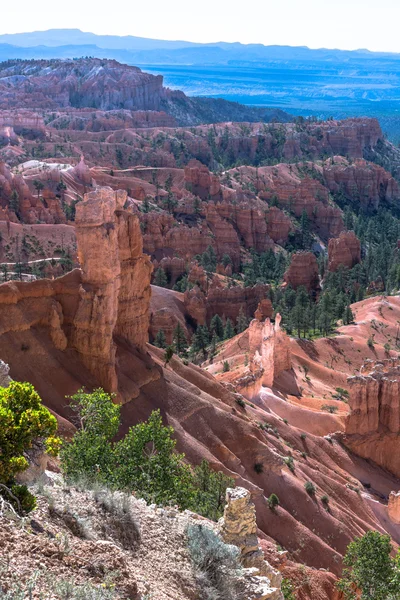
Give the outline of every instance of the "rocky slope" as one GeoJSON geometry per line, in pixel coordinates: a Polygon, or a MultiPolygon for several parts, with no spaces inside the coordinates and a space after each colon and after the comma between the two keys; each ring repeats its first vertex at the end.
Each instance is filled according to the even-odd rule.
{"type": "MultiPolygon", "coordinates": [[[[165,368],[163,350],[143,345],[146,338],[144,322],[135,320],[138,314],[150,316],[149,294],[150,268],[146,267],[143,278],[131,276],[136,264],[150,265],[140,252],[140,234],[137,218],[117,208],[126,195],[107,189],[89,193],[77,208],[78,250],[83,268],[59,279],[26,283],[6,283],[0,286],[1,356],[10,366],[12,378],[32,381],[48,406],[58,414],[61,422],[71,417],[64,397],[84,385],[90,388],[101,384],[110,390],[117,390],[122,403],[123,433],[130,425],[147,417],[153,408],[160,408],[166,420],[174,427],[179,447],[195,465],[203,458],[235,477],[236,483],[250,489],[256,506],[260,538],[265,541],[265,552],[279,562],[274,541],[290,553],[287,568],[295,581],[299,560],[316,569],[323,568],[334,574],[316,585],[315,597],[304,592],[301,597],[333,598],[331,583],[340,572],[341,558],[350,539],[372,527],[390,533],[395,541],[400,541],[398,526],[390,519],[385,500],[391,491],[398,491],[398,481],[386,472],[353,455],[332,433],[344,429],[347,405],[339,400],[337,415],[326,412],[323,407],[341,383],[353,372],[369,352],[362,327],[372,327],[370,304],[354,308],[356,324],[343,329],[339,338],[318,340],[315,344],[292,340],[267,322],[256,321],[248,330],[219,347],[217,356],[212,365],[195,366],[175,356],[165,368]],[[278,494],[281,504],[275,513],[268,508],[267,498],[272,493],[278,494]],[[244,367],[247,353],[253,385],[242,385],[247,376],[244,367]],[[303,486],[310,480],[317,490],[315,499],[309,496],[303,486]],[[246,401],[237,389],[250,390],[251,403],[246,401]],[[329,510],[320,502],[323,495],[329,496],[329,510]],[[362,322],[364,311],[369,310],[369,325],[362,322]],[[229,361],[230,371],[223,373],[223,361],[229,361]],[[358,356],[357,345],[366,349],[358,356]],[[98,360],[93,361],[92,343],[98,360]],[[303,377],[305,365],[310,378],[303,377]],[[118,260],[122,275],[118,279],[118,260]],[[327,585],[331,592],[322,592],[327,585]]],[[[390,299],[384,311],[390,327],[394,328],[399,309],[397,299],[390,299]]],[[[390,331],[383,331],[373,351],[384,356],[383,341],[390,331]]]]}
{"type": "Polygon", "coordinates": [[[219,526],[188,511],[182,513],[175,507],[157,508],[126,494],[100,490],[93,491],[77,486],[68,486],[58,474],[46,470],[32,486],[38,498],[38,507],[31,519],[19,520],[6,504],[0,512],[0,540],[3,552],[7,559],[0,576],[0,591],[12,596],[18,592],[39,599],[45,593],[61,599],[68,589],[68,597],[143,600],[152,596],[160,600],[171,598],[178,600],[198,599],[202,593],[201,579],[190,552],[187,535],[190,528],[205,528],[213,532],[214,540],[220,538],[238,549],[238,567],[242,562],[244,570],[222,574],[225,586],[241,588],[241,597],[251,600],[284,600],[281,591],[281,575],[264,560],[262,550],[258,547],[257,558],[250,544],[258,546],[254,506],[246,489],[230,490],[224,516],[219,526]],[[226,533],[233,524],[241,531],[234,539],[226,533]],[[247,512],[238,515],[237,506],[245,500],[247,512]],[[244,498],[237,498],[239,491],[244,498]]]}

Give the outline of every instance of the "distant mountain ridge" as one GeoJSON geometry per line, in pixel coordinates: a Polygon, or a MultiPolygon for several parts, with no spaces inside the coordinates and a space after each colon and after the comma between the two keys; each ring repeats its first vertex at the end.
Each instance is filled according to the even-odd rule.
{"type": "Polygon", "coordinates": [[[0,58],[8,51],[11,55],[5,58],[16,58],[16,52],[20,58],[64,57],[71,56],[83,56],[86,51],[91,50],[94,56],[114,58],[120,60],[127,60],[127,56],[120,56],[119,51],[131,53],[132,62],[141,60],[145,63],[160,63],[160,59],[167,63],[178,64],[191,59],[200,63],[205,61],[227,62],[233,60],[279,60],[308,60],[327,61],[334,60],[345,61],[362,58],[369,60],[387,58],[400,60],[400,54],[371,52],[364,49],[352,51],[333,49],[313,49],[303,46],[298,47],[256,44],[243,44],[239,42],[230,43],[226,42],[200,43],[179,40],[175,41],[154,39],[132,36],[99,35],[77,29],[52,29],[45,31],[37,31],[26,33],[0,35],[0,58]],[[164,51],[168,51],[167,57],[164,51]]]}

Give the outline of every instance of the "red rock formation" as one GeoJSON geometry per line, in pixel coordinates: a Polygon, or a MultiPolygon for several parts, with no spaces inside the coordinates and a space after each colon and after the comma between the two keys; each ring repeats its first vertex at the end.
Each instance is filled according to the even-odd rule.
{"type": "Polygon", "coordinates": [[[328,252],[328,271],[336,271],[339,266],[350,268],[361,261],[361,245],[359,240],[353,231],[346,232],[342,232],[338,238],[329,239],[328,252]]]}
{"type": "Polygon", "coordinates": [[[248,320],[252,318],[259,303],[265,298],[270,286],[263,284],[258,284],[252,287],[243,287],[236,285],[229,287],[224,286],[216,276],[209,287],[206,299],[207,319],[209,322],[213,316],[217,314],[224,318],[230,318],[234,325],[241,311],[248,320]]]}
{"type": "Polygon", "coordinates": [[[249,372],[236,381],[237,386],[243,395],[250,399],[255,397],[260,393],[262,386],[271,387],[274,383],[275,379],[283,372],[291,369],[290,339],[280,327],[281,316],[277,313],[274,325],[268,317],[264,322],[255,319],[251,322],[248,330],[250,363],[249,372]]]}
{"type": "Polygon", "coordinates": [[[191,264],[191,266],[188,275],[188,282],[195,285],[198,285],[202,292],[207,293],[208,289],[208,282],[207,275],[203,267],[196,262],[191,264]]]}
{"type": "Polygon", "coordinates": [[[31,111],[18,108],[18,110],[0,110],[0,128],[12,128],[16,134],[23,134],[42,138],[45,134],[45,126],[43,116],[31,111]]]}
{"type": "MultiPolygon", "coordinates": [[[[169,345],[173,343],[173,335],[179,321],[177,317],[170,311],[168,307],[164,307],[157,310],[151,313],[149,331],[151,340],[155,339],[158,332],[161,330],[163,331],[166,339],[166,343],[169,345]]],[[[183,329],[186,329],[185,325],[183,325],[183,329]]]]}
{"type": "Polygon", "coordinates": [[[95,111],[91,108],[86,108],[79,109],[67,108],[53,113],[52,117],[48,124],[52,128],[63,130],[64,129],[93,132],[108,131],[131,128],[149,128],[172,127],[177,125],[176,120],[171,116],[164,112],[149,110],[144,111],[138,110],[133,111],[129,110],[125,110],[95,111]]]}
{"type": "Polygon", "coordinates": [[[271,300],[269,298],[265,298],[260,301],[254,314],[255,319],[256,319],[261,322],[261,321],[265,321],[267,318],[271,318],[273,314],[273,308],[271,300]]]}
{"type": "Polygon", "coordinates": [[[73,344],[80,354],[82,362],[101,384],[104,388],[115,392],[118,388],[117,377],[115,365],[116,347],[113,340],[113,335],[119,335],[143,352],[148,339],[151,262],[142,252],[142,241],[139,224],[137,217],[122,210],[126,199],[126,192],[114,192],[109,188],[101,188],[86,195],[84,201],[77,205],[76,214],[76,230],[79,260],[82,267],[82,286],[80,292],[80,302],[74,321],[73,344]]]}
{"type": "Polygon", "coordinates": [[[389,496],[388,507],[388,515],[391,521],[397,525],[400,525],[400,492],[396,492],[392,491],[389,496]]]}
{"type": "Polygon", "coordinates": [[[287,241],[289,233],[293,230],[293,226],[290,219],[283,211],[276,207],[270,207],[267,213],[266,217],[267,229],[267,233],[272,240],[276,243],[283,244],[287,241]]]}
{"type": "Polygon", "coordinates": [[[204,294],[197,285],[190,290],[186,290],[184,294],[184,305],[187,312],[190,317],[199,325],[204,325],[206,322],[207,311],[206,302],[206,298],[204,294]]]}
{"type": "Polygon", "coordinates": [[[344,196],[354,201],[360,202],[361,207],[377,209],[382,202],[390,203],[399,201],[400,197],[400,190],[397,182],[392,175],[376,164],[359,159],[352,163],[341,157],[335,157],[333,165],[331,161],[327,161],[324,166],[323,173],[326,183],[331,192],[344,194],[344,196]]]}
{"type": "Polygon", "coordinates": [[[319,287],[318,263],[314,254],[310,252],[298,252],[293,255],[288,269],[283,276],[286,283],[295,289],[303,285],[308,291],[315,290],[319,287]]]}
{"type": "Polygon", "coordinates": [[[60,107],[77,106],[88,106],[107,110],[117,108],[148,110],[159,110],[162,99],[166,93],[163,87],[163,77],[144,73],[139,68],[121,64],[114,60],[106,60],[94,58],[76,60],[39,61],[33,74],[30,60],[15,66],[15,74],[19,76],[11,88],[3,78],[14,75],[13,66],[6,70],[0,71],[0,108],[23,107],[31,107],[52,109],[60,107]],[[94,78],[94,69],[97,70],[94,78]]]}
{"type": "Polygon", "coordinates": [[[222,193],[220,181],[217,176],[211,174],[206,166],[199,161],[192,159],[185,168],[185,184],[187,189],[196,196],[200,197],[203,200],[211,200],[215,201],[222,200],[222,193]]]}
{"type": "MultiPolygon", "coordinates": [[[[229,171],[233,187],[251,186],[261,199],[269,203],[273,200],[299,218],[304,210],[317,232],[324,238],[337,236],[343,228],[343,223],[341,211],[327,202],[329,198],[328,190],[323,184],[322,168],[312,163],[305,163],[298,166],[290,164],[279,164],[273,167],[240,167],[229,171]]],[[[266,219],[267,223],[271,219],[270,230],[277,240],[286,240],[288,233],[293,227],[289,219],[274,211],[271,216],[267,212],[266,219]]]]}
{"type": "Polygon", "coordinates": [[[391,472],[397,477],[400,477],[400,464],[398,459],[400,448],[400,359],[388,359],[378,362],[368,361],[363,367],[359,376],[349,377],[348,382],[350,389],[349,403],[351,412],[346,421],[346,431],[345,444],[362,457],[370,459],[391,472]]]}
{"type": "Polygon", "coordinates": [[[154,271],[158,268],[162,268],[167,276],[168,282],[172,287],[180,277],[186,273],[187,269],[185,260],[177,257],[163,257],[160,262],[156,261],[154,263],[154,271]]]}

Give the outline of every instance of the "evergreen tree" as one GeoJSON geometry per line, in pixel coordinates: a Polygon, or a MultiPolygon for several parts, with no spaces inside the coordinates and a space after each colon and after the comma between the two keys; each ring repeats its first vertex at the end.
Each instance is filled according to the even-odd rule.
{"type": "Polygon", "coordinates": [[[347,325],[353,323],[354,319],[354,315],[351,309],[350,305],[347,305],[344,312],[343,319],[344,324],[347,325]]]}
{"type": "Polygon", "coordinates": [[[166,349],[166,338],[163,330],[161,329],[160,329],[155,336],[154,345],[160,348],[166,349]]]}
{"type": "Polygon", "coordinates": [[[222,258],[222,263],[225,268],[229,265],[232,265],[232,262],[231,258],[228,254],[224,254],[222,258]]]}
{"type": "Polygon", "coordinates": [[[304,210],[303,210],[300,221],[301,238],[302,242],[302,247],[307,250],[310,246],[312,239],[312,237],[310,233],[310,223],[309,218],[306,211],[304,210]]]}
{"type": "Polygon", "coordinates": [[[13,210],[17,217],[19,218],[20,214],[19,205],[19,196],[18,191],[14,189],[11,194],[11,197],[9,205],[10,209],[13,210]]]}
{"type": "Polygon", "coordinates": [[[244,331],[248,326],[248,320],[245,315],[243,309],[243,307],[241,307],[236,322],[236,329],[237,333],[240,333],[244,331]]]}
{"type": "Polygon", "coordinates": [[[194,204],[193,205],[195,214],[200,214],[201,210],[201,203],[200,199],[196,196],[194,200],[194,204]]]}
{"type": "Polygon", "coordinates": [[[318,303],[318,314],[317,318],[318,326],[323,335],[328,335],[331,329],[333,320],[332,307],[331,295],[329,292],[325,292],[321,297],[318,303]]]}
{"type": "Polygon", "coordinates": [[[234,337],[235,333],[231,320],[228,318],[226,321],[225,327],[224,330],[224,339],[227,340],[233,337],[234,337]]]}
{"type": "Polygon", "coordinates": [[[210,325],[210,331],[211,333],[215,333],[218,339],[218,340],[222,340],[224,337],[224,328],[223,323],[221,317],[217,314],[216,313],[211,320],[210,325]]]}
{"type": "Polygon", "coordinates": [[[37,196],[39,200],[40,193],[44,188],[44,184],[40,181],[38,180],[34,180],[33,182],[33,186],[34,186],[37,192],[37,196]]]}
{"type": "Polygon", "coordinates": [[[210,346],[210,354],[213,358],[214,357],[216,353],[216,349],[218,342],[219,341],[215,331],[213,331],[210,346]]]}
{"type": "Polygon", "coordinates": [[[175,350],[178,355],[185,353],[188,347],[186,336],[183,328],[180,322],[178,321],[177,325],[173,333],[173,339],[175,350]]]}
{"type": "Polygon", "coordinates": [[[214,249],[210,244],[207,249],[200,257],[200,262],[205,270],[211,272],[215,272],[217,263],[217,258],[214,249]]]}
{"type": "Polygon", "coordinates": [[[198,326],[193,336],[192,341],[192,351],[195,353],[202,351],[204,357],[206,357],[206,350],[209,343],[209,332],[206,325],[202,326],[198,326]]]}
{"type": "Polygon", "coordinates": [[[164,270],[160,267],[156,270],[154,278],[154,285],[158,286],[159,287],[167,287],[168,281],[167,282],[167,277],[164,270]]]}

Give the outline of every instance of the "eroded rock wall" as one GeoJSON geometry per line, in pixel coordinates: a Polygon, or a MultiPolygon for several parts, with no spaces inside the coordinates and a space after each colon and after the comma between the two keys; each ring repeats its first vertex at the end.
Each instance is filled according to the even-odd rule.
{"type": "Polygon", "coordinates": [[[396,358],[378,362],[368,361],[361,371],[360,375],[348,378],[348,383],[350,391],[349,403],[351,411],[346,421],[346,432],[345,443],[355,452],[361,456],[372,460],[398,477],[400,476],[400,464],[399,460],[400,442],[400,360],[396,358]]]}

